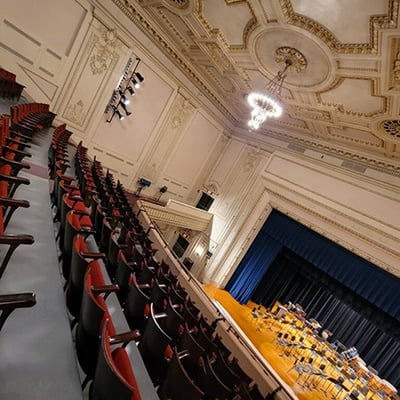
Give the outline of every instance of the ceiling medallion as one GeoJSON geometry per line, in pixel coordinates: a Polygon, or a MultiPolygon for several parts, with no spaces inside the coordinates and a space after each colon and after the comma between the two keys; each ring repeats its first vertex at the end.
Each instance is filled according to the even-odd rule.
{"type": "Polygon", "coordinates": [[[287,46],[283,46],[278,48],[275,52],[276,56],[275,59],[276,63],[280,63],[285,62],[286,64],[286,60],[290,60],[291,64],[291,69],[294,69],[298,73],[304,71],[307,67],[307,61],[304,55],[298,50],[292,47],[287,46]]]}
{"type": "Polygon", "coordinates": [[[284,62],[285,66],[282,70],[278,71],[277,75],[271,80],[266,85],[263,93],[255,92],[250,93],[247,99],[249,104],[252,109],[250,118],[247,125],[252,129],[257,130],[267,119],[272,117],[277,118],[281,116],[282,112],[282,108],[278,100],[280,97],[283,83],[287,75],[286,74],[289,69],[292,69],[299,73],[305,70],[307,66],[307,60],[301,52],[294,48],[286,46],[278,48],[275,52],[276,56],[274,60],[278,63],[284,62]]]}

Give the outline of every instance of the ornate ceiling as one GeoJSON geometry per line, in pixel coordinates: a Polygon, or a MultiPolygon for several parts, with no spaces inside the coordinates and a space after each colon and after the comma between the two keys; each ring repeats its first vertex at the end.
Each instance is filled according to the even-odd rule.
{"type": "Polygon", "coordinates": [[[400,150],[400,55],[399,0],[112,0],[141,27],[190,78],[219,111],[236,134],[261,138],[279,137],[291,142],[310,146],[323,143],[322,149],[344,155],[347,150],[360,161],[367,161],[369,156],[384,159],[383,165],[399,172],[400,150]],[[245,98],[252,90],[262,90],[271,78],[283,67],[287,56],[295,61],[289,71],[282,90],[283,114],[279,119],[269,120],[256,132],[249,132],[247,121],[250,109],[245,98]]]}

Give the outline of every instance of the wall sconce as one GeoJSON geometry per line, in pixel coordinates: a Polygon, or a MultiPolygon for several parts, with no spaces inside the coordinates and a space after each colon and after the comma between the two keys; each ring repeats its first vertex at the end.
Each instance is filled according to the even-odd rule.
{"type": "Polygon", "coordinates": [[[106,121],[110,124],[116,114],[121,121],[125,118],[119,110],[119,105],[124,111],[126,116],[133,114],[126,106],[131,102],[128,96],[135,96],[135,90],[131,87],[132,83],[137,90],[140,86],[140,83],[144,81],[144,78],[137,70],[141,61],[141,58],[136,58],[134,67],[132,69],[133,62],[131,58],[130,58],[124,70],[124,72],[117,87],[114,91],[106,107],[105,112],[106,114],[111,113],[106,121]]]}

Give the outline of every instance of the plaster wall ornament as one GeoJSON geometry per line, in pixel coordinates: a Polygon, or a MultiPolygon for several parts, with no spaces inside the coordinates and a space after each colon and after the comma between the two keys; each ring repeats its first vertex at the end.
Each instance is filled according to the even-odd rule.
{"type": "Polygon", "coordinates": [[[178,136],[187,122],[188,122],[195,109],[188,99],[184,98],[182,95],[178,94],[176,99],[171,107],[171,110],[165,126],[160,133],[159,138],[153,149],[153,151],[148,163],[143,170],[143,174],[151,180],[155,181],[161,172],[161,166],[166,165],[168,159],[172,153],[178,136]]]}
{"type": "Polygon", "coordinates": [[[91,56],[89,62],[90,67],[93,75],[100,74],[104,73],[107,69],[109,64],[109,61],[115,59],[115,51],[118,46],[118,39],[117,35],[116,30],[109,30],[105,27],[100,27],[100,36],[94,34],[94,48],[91,56]]]}
{"type": "Polygon", "coordinates": [[[394,84],[396,88],[400,88],[400,52],[398,52],[394,62],[393,74],[394,84]]]}
{"type": "Polygon", "coordinates": [[[248,173],[255,168],[257,164],[261,157],[261,152],[259,148],[255,149],[249,149],[243,160],[243,162],[242,169],[244,173],[248,173]]]}
{"type": "Polygon", "coordinates": [[[74,123],[78,125],[81,125],[83,117],[84,117],[84,104],[82,100],[80,100],[76,102],[76,103],[68,105],[65,115],[65,118],[74,123]]]}

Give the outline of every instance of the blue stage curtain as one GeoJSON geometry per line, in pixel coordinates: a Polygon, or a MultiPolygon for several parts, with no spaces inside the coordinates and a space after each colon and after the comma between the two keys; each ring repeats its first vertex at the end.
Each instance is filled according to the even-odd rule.
{"type": "MultiPolygon", "coordinates": [[[[392,316],[400,320],[400,280],[374,265],[288,217],[274,209],[260,231],[266,243],[270,240],[277,241],[319,268],[333,278],[392,316]]],[[[256,252],[248,257],[257,257],[256,252]]]]}
{"type": "Polygon", "coordinates": [[[282,248],[282,245],[261,232],[258,235],[225,288],[238,301],[242,304],[246,304],[251,297],[259,282],[266,272],[282,248]]]}

